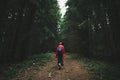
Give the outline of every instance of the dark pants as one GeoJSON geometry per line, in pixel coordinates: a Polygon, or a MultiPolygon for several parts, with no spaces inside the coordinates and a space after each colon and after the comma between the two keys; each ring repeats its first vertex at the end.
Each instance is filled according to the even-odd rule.
{"type": "Polygon", "coordinates": [[[58,65],[60,62],[63,67],[63,59],[62,52],[58,52],[58,65]]]}

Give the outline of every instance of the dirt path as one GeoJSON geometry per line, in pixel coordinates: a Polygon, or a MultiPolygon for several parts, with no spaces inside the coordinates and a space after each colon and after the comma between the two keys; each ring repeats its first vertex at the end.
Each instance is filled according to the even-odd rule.
{"type": "Polygon", "coordinates": [[[52,58],[52,61],[47,63],[42,69],[36,69],[36,70],[31,68],[30,70],[26,70],[21,77],[20,75],[19,78],[15,78],[14,80],[96,80],[93,75],[94,74],[90,74],[89,71],[87,71],[84,67],[84,63],[82,62],[77,62],[77,61],[72,59],[71,57],[67,55],[64,59],[64,64],[65,64],[63,69],[59,70],[57,69],[56,60],[55,58],[52,58]]]}

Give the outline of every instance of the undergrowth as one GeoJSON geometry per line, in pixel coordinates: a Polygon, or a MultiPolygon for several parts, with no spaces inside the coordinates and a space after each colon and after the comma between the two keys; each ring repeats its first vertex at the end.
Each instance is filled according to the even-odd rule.
{"type": "Polygon", "coordinates": [[[85,68],[94,73],[98,79],[103,80],[120,80],[119,78],[120,74],[120,67],[119,63],[117,64],[106,62],[101,61],[97,60],[93,59],[95,60],[91,59],[93,58],[89,59],[76,54],[70,54],[72,58],[78,60],[79,61],[83,61],[85,64],[85,68]]]}
{"type": "Polygon", "coordinates": [[[44,54],[39,54],[29,57],[26,59],[24,59],[26,60],[18,63],[14,63],[13,65],[13,63],[6,67],[4,69],[0,77],[0,80],[11,80],[15,75],[16,77],[16,75],[20,70],[24,70],[29,67],[31,66],[35,66],[36,62],[37,63],[41,66],[43,66],[46,62],[50,61],[51,57],[52,54],[50,53],[42,53],[44,54]]]}

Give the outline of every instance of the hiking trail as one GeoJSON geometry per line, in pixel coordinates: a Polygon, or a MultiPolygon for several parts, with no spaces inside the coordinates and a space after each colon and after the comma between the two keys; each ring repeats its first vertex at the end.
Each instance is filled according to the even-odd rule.
{"type": "MultiPolygon", "coordinates": [[[[23,72],[19,75],[14,78],[13,80],[96,80],[94,74],[91,74],[93,73],[85,69],[84,63],[81,61],[82,62],[78,62],[78,61],[73,59],[68,55],[67,54],[64,58],[64,67],[60,70],[59,71],[56,64],[57,60],[56,62],[57,59],[53,56],[52,55],[52,60],[46,63],[42,68],[38,65],[37,68],[29,68],[23,72]]],[[[36,63],[35,65],[37,65],[36,63]]]]}

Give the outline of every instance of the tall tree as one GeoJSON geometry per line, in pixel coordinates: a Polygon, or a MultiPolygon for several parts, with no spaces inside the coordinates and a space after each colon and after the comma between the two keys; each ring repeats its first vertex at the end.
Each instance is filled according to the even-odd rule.
{"type": "Polygon", "coordinates": [[[119,32],[118,27],[120,25],[119,22],[120,17],[119,14],[120,11],[118,7],[119,7],[119,0],[111,1],[113,0],[106,1],[108,0],[98,0],[100,1],[92,0],[67,0],[69,1],[65,4],[68,6],[69,6],[67,10],[65,17],[64,15],[63,27],[60,34],[65,43],[68,47],[68,50],[72,52],[79,52],[87,56],[94,56],[98,58],[113,58],[113,55],[115,59],[120,55],[118,54],[120,46],[119,41],[120,36],[116,34],[120,33],[119,32]],[[64,38],[63,36],[64,34],[64,38]]]}
{"type": "Polygon", "coordinates": [[[0,16],[0,53],[0,57],[1,61],[10,61],[13,59],[21,60],[26,57],[33,54],[38,53],[45,52],[53,49],[56,41],[57,33],[57,26],[59,21],[60,15],[59,7],[57,1],[58,0],[50,0],[52,1],[44,0],[19,0],[4,0],[0,1],[0,11],[1,9],[0,16]]]}

